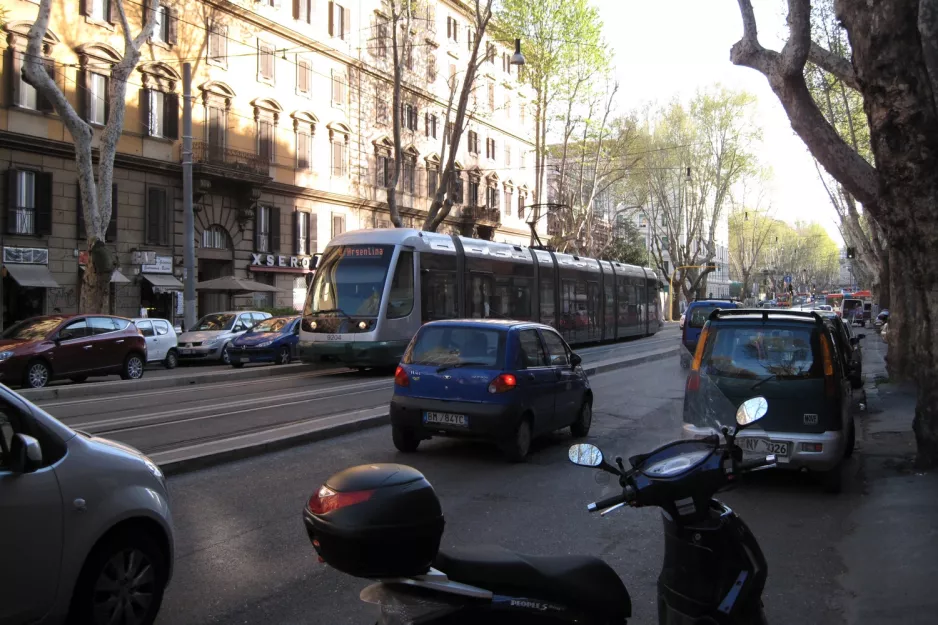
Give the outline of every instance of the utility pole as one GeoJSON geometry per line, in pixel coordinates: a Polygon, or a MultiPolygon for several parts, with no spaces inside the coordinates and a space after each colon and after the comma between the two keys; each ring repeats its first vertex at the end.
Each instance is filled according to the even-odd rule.
{"type": "Polygon", "coordinates": [[[183,182],[184,242],[184,266],[185,270],[184,289],[184,318],[185,330],[189,330],[195,325],[196,315],[195,284],[196,280],[194,238],[194,232],[192,158],[192,106],[191,83],[191,63],[185,62],[183,66],[183,135],[182,158],[183,182]]]}

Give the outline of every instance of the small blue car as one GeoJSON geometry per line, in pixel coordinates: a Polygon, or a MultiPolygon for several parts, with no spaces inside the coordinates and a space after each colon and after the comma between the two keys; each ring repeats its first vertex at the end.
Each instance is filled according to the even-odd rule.
{"type": "Polygon", "coordinates": [[[685,349],[681,350],[680,359],[682,368],[688,369],[695,353],[702,329],[714,309],[734,309],[739,307],[737,303],[731,300],[707,299],[705,300],[696,300],[690,303],[685,313],[685,319],[682,330],[682,345],[685,349]]]}
{"type": "Polygon", "coordinates": [[[277,364],[288,364],[295,357],[299,338],[300,316],[281,316],[266,319],[255,325],[251,329],[230,342],[228,348],[231,366],[239,368],[245,364],[255,362],[269,362],[277,364]]]}
{"type": "Polygon", "coordinates": [[[577,437],[587,436],[591,423],[593,395],[579,355],[573,352],[558,332],[549,326],[535,323],[504,320],[450,320],[426,323],[411,341],[395,373],[390,412],[393,443],[400,452],[415,452],[420,442],[436,436],[486,439],[497,443],[509,460],[519,462],[527,456],[533,438],[566,427],[577,437]]]}

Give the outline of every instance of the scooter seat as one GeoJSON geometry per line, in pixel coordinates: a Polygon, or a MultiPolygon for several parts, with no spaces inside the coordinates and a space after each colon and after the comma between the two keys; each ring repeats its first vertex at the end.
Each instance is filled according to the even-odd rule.
{"type": "Polygon", "coordinates": [[[439,551],[433,566],[447,575],[451,580],[483,588],[499,594],[558,603],[592,614],[599,614],[611,622],[624,621],[631,616],[631,603],[627,589],[618,574],[603,560],[590,556],[532,556],[519,554],[499,547],[485,546],[477,548],[439,551]]]}

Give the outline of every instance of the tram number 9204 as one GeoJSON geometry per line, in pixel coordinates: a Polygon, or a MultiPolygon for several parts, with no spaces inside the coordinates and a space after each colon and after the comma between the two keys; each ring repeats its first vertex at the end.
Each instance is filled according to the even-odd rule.
{"type": "Polygon", "coordinates": [[[329,341],[339,341],[342,339],[342,335],[338,334],[327,334],[326,336],[326,340],[329,341]]]}

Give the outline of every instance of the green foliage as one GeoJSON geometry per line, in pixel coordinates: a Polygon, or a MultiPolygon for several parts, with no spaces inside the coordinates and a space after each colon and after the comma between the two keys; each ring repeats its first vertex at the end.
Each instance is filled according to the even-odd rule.
{"type": "Polygon", "coordinates": [[[631,220],[622,220],[617,226],[616,236],[612,243],[603,255],[605,259],[640,266],[648,266],[649,262],[648,252],[646,248],[644,236],[631,220]]]}

